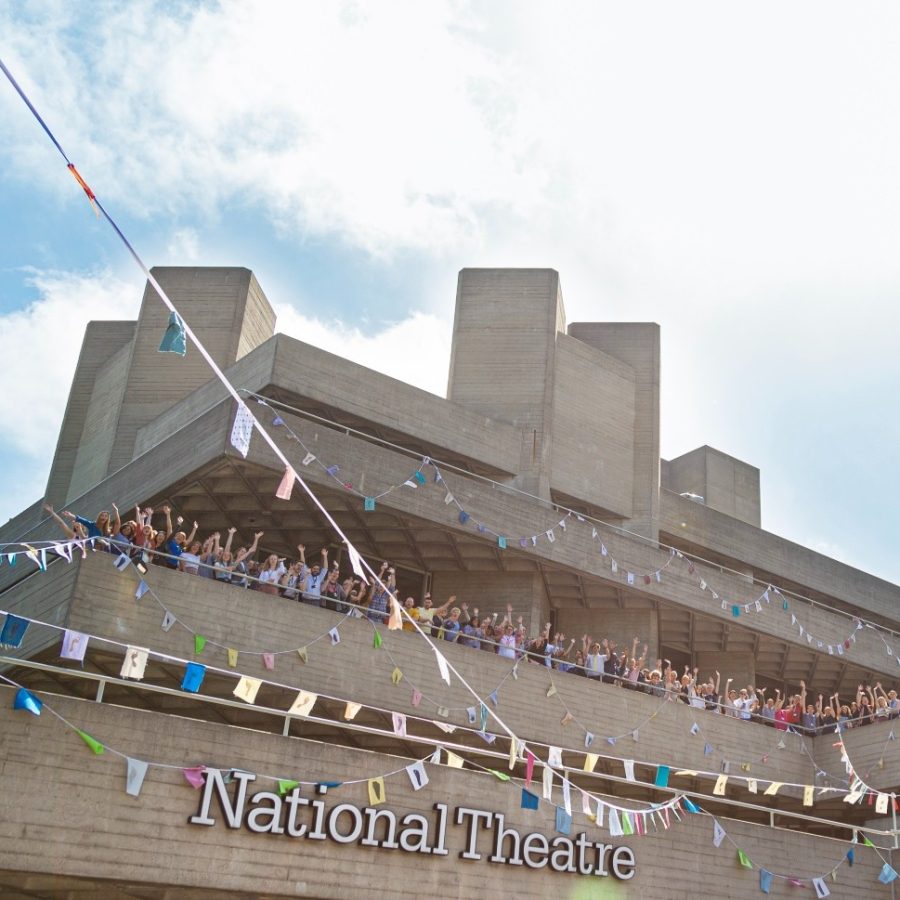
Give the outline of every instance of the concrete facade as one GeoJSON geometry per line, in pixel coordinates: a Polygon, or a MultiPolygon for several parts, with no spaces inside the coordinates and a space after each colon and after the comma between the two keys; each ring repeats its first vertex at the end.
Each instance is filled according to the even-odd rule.
{"type": "MultiPolygon", "coordinates": [[[[552,270],[465,269],[459,276],[447,398],[432,395],[274,331],[275,315],[248,269],[156,269],[154,275],[299,472],[366,559],[392,561],[403,597],[431,589],[438,604],[452,594],[484,613],[512,611],[536,634],[545,623],[579,642],[583,634],[648,645],[649,664],[661,657],[743,685],[852,691],[857,683],[896,678],[899,588],[761,530],[760,471],[705,445],[672,461],[659,458],[660,334],[654,323],[566,323],[559,274],[552,270]],[[776,594],[754,606],[769,584],[783,589],[788,608],[776,594]],[[427,481],[415,489],[401,486],[420,467],[427,481]],[[376,509],[364,512],[362,496],[377,496],[376,509]],[[857,616],[884,629],[855,629],[857,616]],[[341,465],[338,481],[324,470],[324,463],[341,465]],[[302,465],[308,450],[323,464],[302,465]],[[798,632],[792,616],[818,638],[798,632]]],[[[378,652],[368,622],[154,567],[144,575],[154,594],[135,602],[135,572],[118,573],[104,552],[51,560],[42,572],[20,552],[16,566],[0,566],[2,610],[36,619],[19,650],[4,650],[3,671],[117,749],[180,765],[229,765],[327,780],[366,778],[402,768],[440,744],[455,747],[475,764],[504,770],[509,741],[500,735],[498,757],[467,721],[473,698],[456,677],[448,687],[437,674],[433,649],[417,635],[384,631],[378,652]],[[117,677],[125,645],[159,653],[139,686],[117,677]],[[92,636],[84,667],[58,660],[59,628],[92,636]],[[283,715],[298,690],[317,692],[323,713],[303,721],[283,715]],[[177,692],[187,661],[210,667],[201,697],[177,692]],[[234,679],[243,674],[266,681],[256,705],[233,700],[234,679]],[[408,716],[407,738],[392,731],[395,711],[408,716]],[[159,627],[165,608],[182,623],[167,632],[159,627]],[[358,721],[341,716],[347,702],[362,704],[358,721]],[[277,652],[274,671],[263,666],[261,651],[277,652]],[[329,647],[327,632],[338,624],[342,641],[329,647]],[[192,629],[210,642],[196,655],[192,629]]],[[[682,896],[715,883],[729,898],[758,895],[758,874],[736,867],[733,849],[712,850],[708,817],[691,815],[677,828],[622,840],[637,856],[633,881],[589,883],[572,875],[459,859],[459,829],[448,860],[307,840],[297,849],[283,836],[184,825],[198,798],[177,773],[151,778],[140,801],[123,794],[121,760],[92,759],[71,732],[52,738],[53,717],[12,713],[7,702],[0,731],[0,787],[18,813],[4,824],[0,892],[100,891],[109,896],[332,896],[430,894],[465,897],[482,890],[533,896],[579,888],[591,896],[682,896]],[[97,824],[92,834],[77,831],[86,815],[97,824]]],[[[498,656],[448,644],[441,651],[482,699],[497,689],[500,716],[542,759],[557,746],[575,784],[637,806],[670,798],[652,784],[659,764],[685,773],[672,790],[692,791],[706,809],[729,819],[729,834],[776,871],[803,859],[803,876],[821,875],[842,858],[854,827],[875,827],[881,847],[897,846],[894,822],[820,794],[812,811],[801,804],[802,785],[838,785],[844,768],[830,737],[782,740],[770,729],[523,662],[516,670],[498,656]],[[748,777],[800,785],[764,799],[748,793],[748,777]],[[587,733],[596,736],[597,769],[583,774],[587,733]],[[715,797],[711,788],[720,773],[743,773],[715,797]],[[636,782],[625,779],[622,760],[634,760],[636,782]]],[[[257,436],[244,460],[228,442],[236,406],[191,346],[185,358],[156,353],[168,315],[148,286],[138,322],[91,323],[75,374],[44,499],[91,517],[100,509],[167,504],[204,533],[236,527],[238,544],[262,529],[261,553],[292,555],[299,541],[316,550],[324,544],[347,572],[346,551],[301,489],[287,502],[274,497],[283,466],[257,436]]],[[[413,791],[406,773],[388,784],[388,803],[399,812],[432,815],[434,802],[471,795],[522,829],[555,834],[546,802],[538,819],[519,806],[525,764],[518,762],[510,785],[474,771],[430,765],[428,790],[413,791]]],[[[900,768],[877,725],[848,736],[851,757],[878,791],[900,791],[900,768]]],[[[37,502],[0,529],[0,541],[34,545],[60,536],[37,502]]],[[[840,880],[841,896],[875,896],[878,859],[862,853],[840,880]]],[[[607,835],[582,815],[576,791],[574,829],[607,835]]],[[[365,802],[358,784],[347,803],[365,802]]]]}

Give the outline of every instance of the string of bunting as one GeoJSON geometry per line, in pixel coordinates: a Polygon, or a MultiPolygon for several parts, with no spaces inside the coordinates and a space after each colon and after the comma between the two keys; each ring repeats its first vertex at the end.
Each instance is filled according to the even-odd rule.
{"type": "MultiPolygon", "coordinates": [[[[670,829],[672,816],[681,823],[683,814],[709,816],[713,825],[713,847],[720,848],[726,839],[735,848],[739,867],[760,870],[760,891],[770,893],[774,877],[782,879],[794,886],[805,887],[809,881],[818,897],[829,897],[830,891],[824,880],[828,876],[836,883],[838,870],[845,863],[853,867],[856,849],[852,845],[841,859],[820,876],[800,876],[772,871],[756,863],[728,833],[718,818],[702,809],[686,795],[677,795],[665,803],[649,803],[645,809],[628,808],[600,797],[570,782],[564,773],[554,771],[555,760],[551,757],[543,769],[541,794],[532,791],[536,758],[527,748],[524,754],[526,772],[519,805],[525,810],[538,810],[543,799],[555,807],[552,822],[556,833],[570,834],[574,816],[572,801],[573,788],[580,793],[584,817],[597,828],[606,829],[611,837],[643,836],[670,829]],[[553,786],[559,778],[563,805],[553,803],[553,786]]],[[[215,767],[205,764],[184,766],[131,756],[83,730],[13,679],[0,674],[0,680],[16,688],[12,708],[38,716],[47,711],[66,727],[75,732],[95,757],[108,753],[125,761],[125,793],[139,798],[149,769],[180,771],[186,784],[196,790],[203,788],[210,777],[219,777],[226,785],[239,773],[248,774],[244,767],[215,767]]],[[[320,793],[365,783],[369,805],[374,806],[387,802],[386,780],[405,773],[414,791],[422,790],[430,781],[424,764],[441,765],[443,753],[448,767],[463,770],[466,763],[474,769],[492,775],[500,782],[514,786],[513,778],[506,773],[467,759],[438,745],[433,751],[407,764],[373,777],[313,781],[290,777],[290,773],[273,774],[253,772],[254,777],[274,782],[279,796],[283,797],[305,786],[315,787],[320,793]]],[[[863,836],[863,845],[872,849],[883,863],[878,881],[887,885],[897,878],[897,873],[867,836],[863,836]]],[[[665,787],[663,780],[658,776],[657,785],[665,787]]]]}
{"type": "MultiPolygon", "coordinates": [[[[456,507],[458,522],[463,525],[471,523],[479,534],[495,537],[500,549],[506,549],[511,541],[523,549],[536,546],[540,538],[554,544],[561,534],[567,534],[567,525],[573,517],[579,524],[590,525],[592,539],[599,542],[601,556],[609,559],[610,570],[612,575],[622,574],[627,584],[632,585],[639,581],[645,584],[661,583],[663,572],[676,560],[685,561],[689,575],[696,575],[696,582],[702,592],[708,591],[714,600],[719,601],[721,609],[735,618],[755,613],[762,613],[770,604],[773,593],[780,602],[782,610],[790,615],[792,627],[797,629],[799,638],[806,638],[808,644],[832,655],[844,655],[857,640],[857,632],[866,626],[857,618],[853,618],[853,628],[843,640],[829,642],[814,635],[798,621],[796,614],[790,611],[789,599],[775,586],[769,585],[756,597],[747,601],[731,602],[723,598],[696,570],[696,564],[685,558],[680,551],[670,549],[666,561],[658,568],[645,572],[635,572],[625,567],[610,553],[596,526],[579,513],[569,510],[555,523],[532,534],[510,539],[507,533],[485,523],[476,517],[460,503],[437,463],[426,455],[410,478],[392,485],[375,495],[369,497],[339,476],[341,465],[327,464],[316,457],[298,434],[281,416],[276,414],[271,424],[284,429],[290,440],[296,441],[307,452],[302,464],[307,465],[314,461],[347,490],[365,499],[364,511],[374,511],[376,500],[404,487],[416,488],[427,485],[424,470],[430,466],[434,472],[433,481],[445,488],[444,503],[456,507]]],[[[895,654],[876,625],[869,625],[878,634],[890,656],[895,654]]],[[[256,396],[257,403],[270,407],[267,400],[256,396]]]]}
{"type": "MultiPolygon", "coordinates": [[[[30,623],[63,632],[59,658],[83,663],[91,640],[122,649],[124,658],[119,677],[140,682],[143,678],[150,657],[185,666],[180,688],[190,693],[199,693],[207,672],[239,679],[232,695],[249,704],[255,704],[259,690],[265,685],[294,692],[297,687],[265,679],[252,677],[233,670],[239,660],[229,657],[229,669],[206,665],[169,654],[134,646],[123,642],[75,631],[62,626],[0,611],[7,617],[0,635],[0,646],[18,648],[30,623]]],[[[622,763],[627,782],[636,782],[634,767],[638,765],[654,768],[656,773],[655,787],[667,787],[671,770],[677,766],[624,758],[586,751],[584,771],[593,772],[598,760],[622,763]]],[[[344,718],[349,721],[356,717],[363,705],[336,696],[300,690],[287,714],[309,716],[320,697],[345,705],[344,718]]],[[[497,736],[486,731],[487,707],[483,702],[479,707],[471,707],[467,709],[469,723],[486,743],[493,744],[497,736]]],[[[730,776],[709,771],[682,768],[674,772],[675,776],[716,778],[713,795],[724,796],[730,776]]],[[[764,795],[774,796],[783,788],[803,790],[805,806],[812,806],[814,786],[798,783],[769,781],[764,795]]],[[[584,751],[548,745],[548,759],[551,766],[562,766],[562,752],[579,754],[584,751]]],[[[395,724],[395,733],[406,735],[407,716],[403,713],[381,710],[391,714],[395,724]]],[[[758,794],[758,783],[766,784],[767,780],[740,776],[731,782],[743,781],[751,794],[758,794]]],[[[446,733],[454,733],[458,726],[431,719],[432,723],[446,733]]],[[[516,738],[513,746],[518,757],[522,755],[524,744],[516,738]]],[[[821,788],[819,796],[829,791],[848,793],[835,788],[821,788]]],[[[691,729],[692,734],[700,733],[696,722],[691,729]]],[[[402,678],[402,672],[400,678],[391,678],[396,685],[402,678]]],[[[418,705],[413,695],[413,706],[418,705]]],[[[592,744],[586,742],[585,750],[592,744]]]]}

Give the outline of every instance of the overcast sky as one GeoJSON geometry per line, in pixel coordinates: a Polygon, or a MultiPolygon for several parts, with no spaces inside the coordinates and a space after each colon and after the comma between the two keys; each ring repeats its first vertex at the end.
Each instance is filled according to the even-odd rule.
{"type": "MultiPolygon", "coordinates": [[[[296,3],[0,2],[0,52],[92,187],[150,265],[241,265],[253,269],[279,315],[279,330],[444,394],[457,270],[467,266],[550,266],[560,271],[568,320],[656,321],[662,328],[662,454],[670,458],[707,443],[761,468],[763,527],[899,583],[896,538],[900,296],[900,5],[885,3],[360,2],[296,3]]],[[[95,219],[56,151],[6,82],[0,83],[0,371],[11,415],[0,437],[0,522],[42,495],[85,323],[91,319],[136,317],[143,280],[107,226],[95,219]]]]}

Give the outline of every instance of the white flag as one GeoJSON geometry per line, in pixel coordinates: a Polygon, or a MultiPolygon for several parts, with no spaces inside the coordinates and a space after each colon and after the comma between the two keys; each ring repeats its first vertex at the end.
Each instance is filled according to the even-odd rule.
{"type": "Polygon", "coordinates": [[[547,765],[554,768],[562,768],[561,748],[552,746],[548,748],[548,761],[547,765]]]}
{"type": "Polygon", "coordinates": [[[77,661],[83,661],[88,644],[89,639],[87,635],[79,632],[65,629],[60,655],[61,658],[77,661]]]}
{"type": "Polygon", "coordinates": [[[570,783],[567,778],[563,777],[562,780],[563,794],[564,806],[567,814],[571,816],[572,815],[571,796],[571,788],[570,783]]]}
{"type": "Polygon", "coordinates": [[[148,763],[141,760],[126,758],[127,769],[126,774],[126,793],[135,797],[139,796],[148,767],[148,763]]]}
{"type": "Polygon", "coordinates": [[[634,765],[634,761],[626,758],[623,762],[624,770],[626,779],[631,782],[635,782],[634,765]]]}
{"type": "Polygon", "coordinates": [[[120,674],[120,678],[129,678],[137,680],[142,680],[144,676],[148,655],[148,650],[131,646],[127,646],[120,674]]]}
{"type": "Polygon", "coordinates": [[[407,732],[406,729],[407,719],[405,714],[394,712],[392,716],[393,727],[395,735],[400,736],[406,736],[407,732]]]}
{"type": "Polygon", "coordinates": [[[422,761],[418,761],[406,767],[406,770],[412,784],[413,789],[418,791],[429,783],[429,779],[422,761]]]}
{"type": "Polygon", "coordinates": [[[240,403],[236,415],[231,433],[230,442],[245,459],[249,450],[253,429],[254,420],[251,412],[244,403],[240,403]]]}
{"type": "Polygon", "coordinates": [[[450,684],[450,674],[447,661],[439,650],[435,649],[435,652],[441,677],[449,686],[450,684]]]}
{"type": "Polygon", "coordinates": [[[716,848],[720,847],[726,835],[725,831],[716,819],[714,821],[714,826],[713,843],[716,848]]]}
{"type": "Polygon", "coordinates": [[[314,693],[305,691],[300,691],[290,709],[288,713],[304,716],[308,716],[317,700],[318,695],[314,693]]]}
{"type": "Polygon", "coordinates": [[[552,794],[553,772],[549,765],[545,765],[543,769],[543,799],[550,801],[552,800],[552,794]]]}

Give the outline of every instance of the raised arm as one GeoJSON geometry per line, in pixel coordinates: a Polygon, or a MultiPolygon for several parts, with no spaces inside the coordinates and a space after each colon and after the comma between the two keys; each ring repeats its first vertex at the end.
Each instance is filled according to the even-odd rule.
{"type": "Polygon", "coordinates": [[[58,515],[50,504],[44,504],[43,508],[57,523],[62,529],[67,538],[73,539],[76,538],[76,532],[58,515]]]}
{"type": "Polygon", "coordinates": [[[227,536],[226,543],[224,548],[224,552],[230,552],[231,550],[233,538],[236,532],[236,527],[230,527],[227,532],[227,536]]]}
{"type": "Polygon", "coordinates": [[[121,529],[121,518],[119,510],[116,504],[113,502],[111,506],[114,516],[112,523],[112,532],[113,536],[117,535],[121,529]]]}
{"type": "Polygon", "coordinates": [[[238,553],[234,561],[235,566],[240,563],[245,559],[253,555],[257,552],[259,540],[265,533],[261,531],[254,534],[254,539],[250,547],[245,549],[242,553],[238,553]]]}

